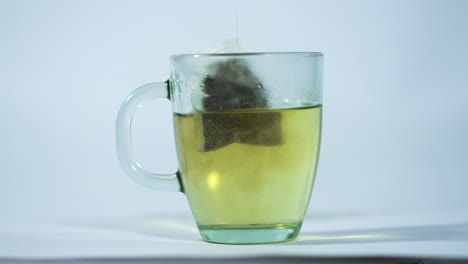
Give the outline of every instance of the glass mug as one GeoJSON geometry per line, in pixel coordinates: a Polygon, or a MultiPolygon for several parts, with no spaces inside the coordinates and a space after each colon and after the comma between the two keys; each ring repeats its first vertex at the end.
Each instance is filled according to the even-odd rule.
{"type": "Polygon", "coordinates": [[[171,72],[169,80],[143,85],[132,92],[123,103],[119,111],[116,124],[116,138],[118,159],[125,173],[136,182],[146,187],[161,190],[179,191],[185,193],[202,238],[209,242],[232,244],[249,244],[282,242],[295,239],[299,232],[308,206],[316,172],[320,144],[322,107],[322,82],[323,54],[316,52],[277,53],[196,54],[171,56],[171,72]],[[166,98],[172,102],[175,135],[179,165],[179,171],[173,174],[156,174],[143,169],[132,154],[131,139],[131,126],[133,115],[142,104],[155,98],[166,98]]]}

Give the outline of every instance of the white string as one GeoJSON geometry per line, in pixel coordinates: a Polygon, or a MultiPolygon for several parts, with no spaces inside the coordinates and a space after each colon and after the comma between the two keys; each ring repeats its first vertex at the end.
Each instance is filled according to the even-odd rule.
{"type": "Polygon", "coordinates": [[[220,42],[216,43],[208,48],[201,50],[200,50],[195,53],[209,54],[213,54],[226,52],[231,53],[237,53],[242,52],[244,51],[241,45],[241,43],[239,37],[239,9],[238,5],[239,0],[235,0],[236,7],[235,8],[236,38],[226,39],[220,42]]]}
{"type": "Polygon", "coordinates": [[[238,10],[238,0],[236,0],[236,44],[238,44],[239,40],[239,25],[238,10]]]}

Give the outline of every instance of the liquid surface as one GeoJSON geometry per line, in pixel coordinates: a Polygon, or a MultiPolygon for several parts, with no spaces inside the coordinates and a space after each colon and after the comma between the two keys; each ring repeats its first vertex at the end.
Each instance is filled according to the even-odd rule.
{"type": "Polygon", "coordinates": [[[199,226],[217,226],[231,228],[238,228],[244,226],[271,226],[300,224],[307,208],[314,180],[319,150],[321,125],[321,106],[278,110],[249,110],[222,112],[196,113],[194,115],[186,116],[176,114],[174,120],[179,163],[183,184],[194,216],[199,226]]]}

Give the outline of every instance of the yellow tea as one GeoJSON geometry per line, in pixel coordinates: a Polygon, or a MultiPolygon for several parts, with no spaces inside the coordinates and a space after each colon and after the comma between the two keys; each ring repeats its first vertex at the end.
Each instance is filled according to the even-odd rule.
{"type": "Polygon", "coordinates": [[[298,108],[272,109],[256,109],[214,112],[197,112],[192,115],[175,115],[174,120],[180,171],[184,189],[187,196],[194,216],[203,236],[203,230],[250,229],[293,229],[298,233],[309,201],[311,190],[313,186],[319,150],[321,126],[321,106],[305,106],[298,108]]]}

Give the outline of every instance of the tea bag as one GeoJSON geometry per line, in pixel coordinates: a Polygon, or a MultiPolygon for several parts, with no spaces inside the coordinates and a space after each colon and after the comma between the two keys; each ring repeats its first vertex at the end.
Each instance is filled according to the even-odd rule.
{"type": "Polygon", "coordinates": [[[203,100],[203,106],[206,111],[219,111],[254,108],[265,108],[267,105],[267,99],[266,92],[259,80],[253,73],[244,59],[229,59],[225,61],[210,65],[211,70],[214,74],[205,76],[202,82],[202,90],[206,96],[203,100]]]}
{"type": "Polygon", "coordinates": [[[201,87],[205,96],[202,100],[204,111],[195,113],[195,127],[199,140],[197,140],[197,151],[205,152],[212,151],[233,143],[270,146],[277,145],[282,143],[281,131],[281,113],[272,111],[238,111],[245,109],[256,109],[267,108],[268,104],[268,100],[267,93],[257,76],[253,73],[247,61],[243,59],[234,58],[215,63],[209,66],[209,74],[204,77],[201,87]]]}

